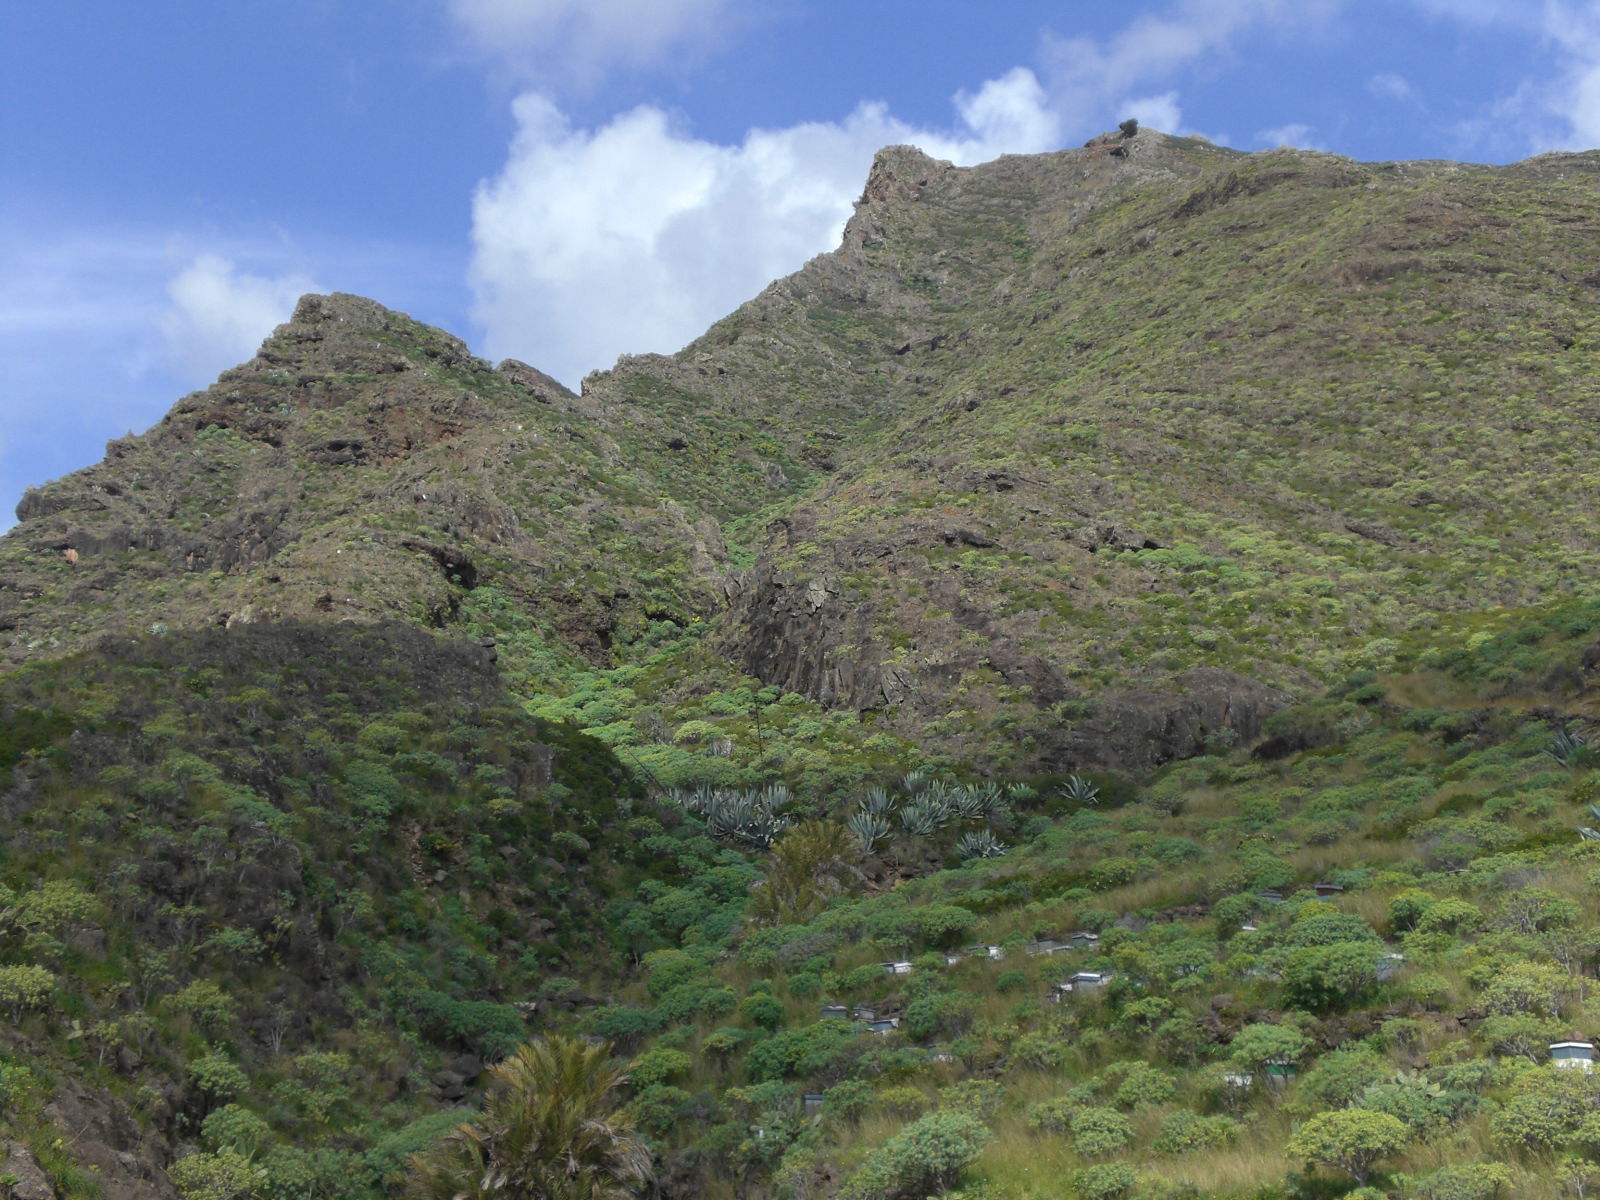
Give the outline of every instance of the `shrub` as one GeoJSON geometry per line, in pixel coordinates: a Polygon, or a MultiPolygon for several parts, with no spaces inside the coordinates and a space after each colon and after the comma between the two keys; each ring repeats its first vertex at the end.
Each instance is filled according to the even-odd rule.
{"type": "Polygon", "coordinates": [[[205,1143],[215,1151],[230,1148],[249,1156],[271,1139],[271,1128],[263,1118],[238,1104],[227,1104],[209,1114],[202,1123],[202,1135],[205,1143]]]}
{"type": "Polygon", "coordinates": [[[1534,1152],[1552,1149],[1571,1137],[1600,1100],[1600,1079],[1580,1072],[1546,1067],[1527,1071],[1518,1077],[1512,1095],[1491,1119],[1490,1128],[1496,1140],[1505,1146],[1534,1152]]]}
{"type": "Polygon", "coordinates": [[[926,943],[938,946],[949,946],[962,938],[976,922],[976,916],[970,911],[957,905],[929,905],[917,909],[908,915],[907,923],[914,936],[926,943]]]}
{"type": "Polygon", "coordinates": [[[1440,900],[1426,908],[1417,919],[1416,928],[1419,932],[1459,934],[1473,931],[1482,928],[1484,921],[1481,911],[1475,906],[1463,900],[1452,898],[1440,900]]]}
{"type": "Polygon", "coordinates": [[[1164,1118],[1152,1147],[1158,1154],[1172,1155],[1223,1147],[1235,1140],[1239,1131],[1238,1124],[1226,1116],[1202,1116],[1186,1110],[1180,1110],[1164,1118]]]}
{"type": "Polygon", "coordinates": [[[1286,1002],[1315,1011],[1326,1011],[1343,1007],[1355,1002],[1376,986],[1376,964],[1381,946],[1375,942],[1342,941],[1331,944],[1299,948],[1291,953],[1284,967],[1284,994],[1286,1002]]]}
{"type": "Polygon", "coordinates": [[[973,997],[950,992],[940,992],[920,997],[909,1004],[904,1015],[904,1026],[912,1037],[920,1040],[936,1036],[958,1037],[969,1028],[976,1008],[976,1002],[973,997]]]}
{"type": "Polygon", "coordinates": [[[207,980],[196,980],[180,991],[165,998],[162,1004],[173,1012],[189,1018],[196,1025],[210,1034],[220,1034],[233,1024],[236,1016],[236,1002],[216,984],[207,980]]]}
{"type": "Polygon", "coordinates": [[[1029,1127],[1037,1132],[1064,1134],[1070,1130],[1072,1116],[1082,1106],[1067,1097],[1057,1097],[1052,1099],[1030,1105],[1025,1112],[1025,1121],[1029,1127]]]}
{"type": "Polygon", "coordinates": [[[34,965],[14,965],[0,967],[0,1005],[10,1013],[13,1021],[19,1020],[23,1012],[42,1007],[50,1000],[57,983],[57,977],[47,969],[34,965]]]}
{"type": "Polygon", "coordinates": [[[758,1080],[774,1080],[787,1076],[806,1076],[819,1074],[830,1066],[839,1052],[856,1038],[856,1033],[846,1021],[821,1021],[798,1029],[779,1032],[754,1046],[746,1057],[747,1070],[752,1078],[758,1080]]]}
{"type": "Polygon", "coordinates": [[[1502,1014],[1526,1013],[1531,1015],[1552,1017],[1557,1015],[1563,996],[1571,988],[1570,979],[1553,967],[1532,963],[1515,963],[1498,972],[1482,993],[1483,1006],[1491,1013],[1502,1014]]]}
{"type": "Polygon", "coordinates": [[[422,991],[412,998],[412,1006],[422,1032],[435,1041],[461,1045],[488,1060],[502,1060],[527,1037],[526,1025],[521,1013],[512,1005],[476,1000],[463,1000],[442,991],[422,991]]]}
{"type": "Polygon", "coordinates": [[[921,1089],[911,1085],[896,1085],[884,1089],[877,1093],[876,1100],[878,1106],[885,1111],[899,1117],[916,1117],[928,1112],[930,1105],[929,1099],[921,1089]]]}
{"type": "Polygon", "coordinates": [[[1443,1167],[1422,1178],[1415,1186],[1416,1200],[1491,1200],[1512,1184],[1512,1173],[1505,1165],[1498,1163],[1470,1163],[1443,1167]]]}
{"type": "Polygon", "coordinates": [[[1089,869],[1089,884],[1095,891],[1107,891],[1132,882],[1138,875],[1138,863],[1133,859],[1119,856],[1101,859],[1089,869]]]}
{"type": "MultiPolygon", "coordinates": [[[[664,1024],[661,1014],[652,1009],[617,1006],[604,1006],[594,1010],[586,1022],[588,1032],[605,1040],[615,1042],[619,1049],[626,1050],[646,1036],[659,1032],[664,1024]]],[[[782,1008],[779,1003],[780,1018],[782,1008]]]]}
{"type": "Polygon", "coordinates": [[[995,990],[1003,995],[1022,990],[1027,986],[1027,974],[1021,970],[1013,968],[1001,972],[995,979],[995,990]]]}
{"type": "Polygon", "coordinates": [[[1114,1103],[1130,1109],[1144,1105],[1158,1105],[1170,1102],[1176,1095],[1176,1087],[1172,1079],[1162,1071],[1141,1061],[1115,1064],[1105,1071],[1107,1080],[1120,1081],[1113,1095],[1114,1103]]]}
{"type": "Polygon", "coordinates": [[[739,1007],[740,1014],[753,1025],[771,1031],[775,1030],[783,1023],[784,1007],[782,1002],[772,995],[764,993],[757,993],[746,997],[739,1007]]]}
{"type": "Polygon", "coordinates": [[[1297,920],[1288,931],[1286,944],[1297,947],[1331,946],[1336,943],[1378,941],[1376,933],[1363,919],[1352,914],[1320,912],[1297,920]]]}
{"type": "Polygon", "coordinates": [[[267,1178],[267,1170],[252,1163],[248,1156],[230,1147],[225,1147],[215,1153],[195,1153],[178,1160],[169,1169],[169,1175],[182,1200],[231,1200],[235,1197],[258,1195],[267,1178]]]}
{"type": "Polygon", "coordinates": [[[692,1065],[689,1055],[679,1050],[655,1047],[638,1056],[628,1065],[628,1079],[636,1088],[646,1088],[686,1074],[692,1065]]]}
{"type": "Polygon", "coordinates": [[[871,1106],[874,1096],[871,1086],[864,1080],[850,1078],[823,1092],[823,1112],[830,1116],[850,1121],[857,1118],[871,1106]]]}
{"type": "Polygon", "coordinates": [[[1133,1126],[1127,1117],[1111,1108],[1097,1106],[1079,1110],[1070,1118],[1070,1128],[1075,1148],[1079,1153],[1089,1157],[1096,1157],[1115,1153],[1130,1143],[1134,1136],[1133,1126]]]}
{"type": "Polygon", "coordinates": [[[240,1067],[225,1055],[217,1051],[213,1051],[189,1064],[187,1073],[194,1086],[211,1101],[228,1100],[242,1092],[248,1087],[248,1078],[240,1067]]]}
{"type": "Polygon", "coordinates": [[[943,1111],[963,1112],[982,1120],[989,1118],[997,1109],[1003,1097],[1004,1089],[998,1081],[984,1079],[967,1079],[940,1089],[937,1094],[939,1108],[943,1111]]]}
{"type": "Polygon", "coordinates": [[[1397,894],[1390,902],[1388,913],[1389,924],[1395,931],[1404,931],[1414,929],[1427,910],[1439,901],[1432,893],[1417,888],[1408,888],[1397,894]]]}
{"type": "Polygon", "coordinates": [[[1367,1088],[1385,1078],[1390,1072],[1389,1062],[1370,1050],[1358,1046],[1335,1050],[1321,1057],[1299,1082],[1296,1095],[1301,1102],[1308,1102],[1311,1110],[1346,1107],[1354,1103],[1367,1088]]]}
{"type": "Polygon", "coordinates": [[[1360,1185],[1365,1185],[1377,1160],[1403,1149],[1409,1138],[1409,1130],[1400,1120],[1389,1114],[1353,1109],[1346,1109],[1317,1114],[1304,1123],[1290,1138],[1285,1148],[1289,1156],[1335,1167],[1348,1173],[1360,1185]]]}
{"type": "Polygon", "coordinates": [[[627,1104],[625,1111],[642,1131],[663,1138],[677,1125],[685,1109],[692,1101],[691,1095],[683,1089],[672,1085],[658,1083],[644,1088],[627,1104]]]}
{"type": "Polygon", "coordinates": [[[956,1182],[962,1169],[979,1155],[990,1134],[981,1122],[966,1114],[938,1112],[920,1118],[872,1152],[839,1192],[839,1200],[917,1200],[946,1191],[956,1182]]]}
{"type": "Polygon", "coordinates": [[[728,1027],[721,1027],[706,1036],[702,1043],[702,1051],[720,1058],[725,1058],[737,1053],[742,1049],[748,1038],[745,1031],[728,1027]]]}
{"type": "Polygon", "coordinates": [[[1072,1195],[1080,1200],[1120,1200],[1129,1195],[1136,1183],[1136,1175],[1132,1168],[1121,1162],[1089,1165],[1075,1173],[1072,1182],[1072,1195]]]}
{"type": "Polygon", "coordinates": [[[1251,1072],[1261,1072],[1274,1060],[1297,1062],[1303,1055],[1308,1047],[1307,1039],[1292,1027],[1263,1023],[1256,1023],[1243,1027],[1229,1045],[1229,1062],[1237,1067],[1251,1072]]]}

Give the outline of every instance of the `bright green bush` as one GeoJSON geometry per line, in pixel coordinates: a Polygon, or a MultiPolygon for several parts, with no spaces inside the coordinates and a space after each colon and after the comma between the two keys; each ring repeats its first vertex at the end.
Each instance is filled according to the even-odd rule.
{"type": "Polygon", "coordinates": [[[784,1016],[784,1005],[777,997],[763,993],[756,993],[748,996],[740,1003],[739,1010],[744,1019],[761,1029],[775,1030],[782,1024],[784,1016]]]}
{"type": "Polygon", "coordinates": [[[214,1035],[220,1035],[236,1021],[237,1003],[214,982],[207,980],[196,980],[180,991],[163,999],[163,1006],[175,1013],[187,1017],[203,1030],[214,1035]]]}
{"type": "Polygon", "coordinates": [[[966,1079],[940,1089],[937,1094],[938,1107],[942,1111],[961,1112],[986,1121],[998,1108],[1004,1096],[1004,1087],[998,1081],[985,1079],[966,1079]]]}
{"type": "Polygon", "coordinates": [[[1238,1137],[1239,1125],[1226,1116],[1202,1116],[1187,1110],[1181,1110],[1164,1117],[1152,1147],[1157,1154],[1174,1155],[1195,1151],[1220,1148],[1230,1144],[1238,1137]]]}
{"type": "Polygon", "coordinates": [[[951,992],[938,992],[915,999],[907,1007],[903,1021],[904,1028],[915,1039],[924,1040],[938,1036],[957,1038],[969,1028],[976,1008],[975,1000],[972,996],[951,992]]]}
{"type": "Polygon", "coordinates": [[[1131,1167],[1123,1163],[1104,1163],[1091,1165],[1078,1170],[1072,1177],[1072,1196],[1080,1200],[1122,1200],[1131,1194],[1137,1182],[1136,1174],[1131,1167]]]}
{"type": "Polygon", "coordinates": [[[1029,1105],[1025,1112],[1025,1121],[1029,1127],[1037,1132],[1064,1134],[1070,1131],[1072,1117],[1083,1106],[1065,1097],[1059,1097],[1029,1105]]]}
{"type": "Polygon", "coordinates": [[[202,1124],[202,1137],[207,1146],[214,1151],[231,1148],[245,1155],[252,1155],[271,1139],[271,1128],[266,1121],[253,1112],[237,1104],[226,1104],[207,1115],[202,1124]]]}
{"type": "Polygon", "coordinates": [[[1069,1126],[1075,1150],[1088,1157],[1098,1157],[1115,1153],[1129,1144],[1134,1139],[1134,1127],[1127,1117],[1114,1109],[1096,1106],[1079,1110],[1070,1119],[1069,1126]]]}
{"type": "Polygon", "coordinates": [[[214,1153],[197,1152],[180,1159],[169,1168],[169,1175],[182,1200],[240,1200],[245,1197],[260,1196],[267,1179],[267,1171],[262,1167],[252,1163],[247,1155],[230,1147],[225,1147],[214,1153]]]}
{"type": "Polygon", "coordinates": [[[1341,941],[1330,944],[1305,947],[1292,951],[1284,966],[1284,995],[1286,1002],[1318,1013],[1351,1006],[1376,987],[1376,962],[1381,953],[1381,945],[1375,941],[1341,941]]]}
{"type": "Polygon", "coordinates": [[[839,1200],[917,1200],[939,1194],[954,1185],[964,1167],[978,1156],[991,1134],[979,1120],[962,1113],[935,1112],[920,1118],[872,1152],[839,1192],[839,1200]]]}
{"type": "Polygon", "coordinates": [[[689,1055],[679,1050],[662,1048],[658,1046],[633,1059],[628,1066],[629,1081],[636,1087],[645,1088],[688,1074],[693,1062],[689,1055]]]}
{"type": "Polygon", "coordinates": [[[1416,1181],[1414,1193],[1418,1200],[1492,1200],[1506,1193],[1513,1181],[1512,1172],[1502,1163],[1469,1163],[1443,1167],[1416,1181]]]}
{"type": "Polygon", "coordinates": [[[0,1007],[10,1013],[13,1021],[19,1020],[24,1012],[44,1007],[51,1000],[58,983],[58,977],[48,969],[35,965],[0,965],[0,1007]]]}
{"type": "Polygon", "coordinates": [[[238,1095],[248,1087],[249,1081],[243,1070],[230,1058],[218,1051],[214,1050],[206,1055],[189,1063],[187,1072],[190,1082],[212,1102],[224,1102],[238,1095]]]}
{"type": "Polygon", "coordinates": [[[1409,1140],[1410,1132],[1404,1124],[1392,1115],[1355,1109],[1345,1109],[1316,1114],[1298,1128],[1284,1148],[1289,1155],[1309,1162],[1330,1165],[1348,1173],[1359,1185],[1365,1185],[1375,1164],[1380,1160],[1401,1150],[1409,1140]]]}

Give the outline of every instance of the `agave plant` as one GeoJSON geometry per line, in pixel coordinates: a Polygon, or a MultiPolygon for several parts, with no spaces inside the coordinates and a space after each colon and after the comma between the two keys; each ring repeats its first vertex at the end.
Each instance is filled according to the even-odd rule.
{"type": "Polygon", "coordinates": [[[957,818],[957,802],[958,790],[947,783],[940,781],[932,785],[918,797],[916,803],[925,809],[933,818],[937,827],[942,827],[957,818]]]}
{"type": "Polygon", "coordinates": [[[967,786],[955,790],[952,795],[954,813],[959,819],[966,820],[978,819],[990,811],[993,801],[999,797],[997,792],[992,799],[981,787],[967,786]]]}
{"type": "Polygon", "coordinates": [[[1556,734],[1551,743],[1542,753],[1564,767],[1569,765],[1582,752],[1588,743],[1581,733],[1576,733],[1563,729],[1556,734]]]}
{"type": "Polygon", "coordinates": [[[1081,776],[1074,773],[1060,789],[1059,793],[1063,799],[1079,805],[1092,806],[1097,802],[1099,787],[1081,776]]]}
{"type": "Polygon", "coordinates": [[[900,789],[905,795],[914,797],[931,785],[933,780],[927,773],[920,770],[914,770],[903,775],[900,781],[900,789]]]}
{"type": "Polygon", "coordinates": [[[700,817],[713,837],[727,841],[743,842],[764,849],[789,825],[788,818],[778,815],[777,810],[790,801],[790,794],[786,786],[777,785],[761,789],[675,789],[670,797],[685,810],[700,817]]]}
{"type": "Polygon", "coordinates": [[[964,860],[991,858],[1005,853],[1008,848],[1002,843],[988,829],[978,832],[968,833],[959,840],[954,848],[957,855],[964,860]]]}
{"type": "Polygon", "coordinates": [[[876,816],[885,817],[892,812],[896,805],[895,799],[883,787],[872,787],[860,801],[861,810],[876,816]]]}
{"type": "Polygon", "coordinates": [[[921,800],[900,810],[900,821],[905,830],[913,836],[922,837],[931,837],[938,832],[941,825],[938,812],[921,800]]]}
{"type": "Polygon", "coordinates": [[[871,853],[878,842],[889,835],[891,828],[887,819],[883,816],[863,808],[850,816],[846,822],[847,828],[857,840],[863,853],[871,853]]]}

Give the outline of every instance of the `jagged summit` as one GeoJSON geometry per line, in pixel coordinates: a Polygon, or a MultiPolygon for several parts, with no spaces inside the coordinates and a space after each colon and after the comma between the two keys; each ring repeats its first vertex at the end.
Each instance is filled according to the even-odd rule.
{"type": "MultiPolygon", "coordinates": [[[[458,339],[359,296],[306,296],[250,361],[226,371],[211,388],[184,397],[150,432],[111,441],[104,462],[24,494],[17,527],[0,544],[0,637],[13,661],[73,646],[101,633],[277,619],[408,619],[445,627],[481,574],[477,557],[490,550],[502,565],[495,582],[512,594],[543,596],[578,652],[596,650],[604,641],[610,593],[592,595],[571,579],[588,558],[592,521],[632,510],[646,489],[630,479],[615,443],[581,416],[586,406],[553,379],[512,360],[493,370],[458,339]],[[575,508],[586,519],[551,522],[546,514],[575,508]]],[[[649,502],[650,512],[627,518],[644,545],[685,537],[679,520],[649,502]]],[[[697,605],[687,581],[678,603],[697,605]]],[[[618,563],[619,581],[636,567],[618,563]]]]}

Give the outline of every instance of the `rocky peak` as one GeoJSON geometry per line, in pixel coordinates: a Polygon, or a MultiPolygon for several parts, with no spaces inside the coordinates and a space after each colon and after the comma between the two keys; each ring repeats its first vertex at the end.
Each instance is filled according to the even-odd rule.
{"type": "Polygon", "coordinates": [[[431,363],[446,367],[488,366],[474,358],[462,340],[363,297],[337,293],[327,295],[309,294],[301,298],[290,320],[276,328],[250,362],[223,374],[219,383],[268,371],[395,373],[431,363]]]}

